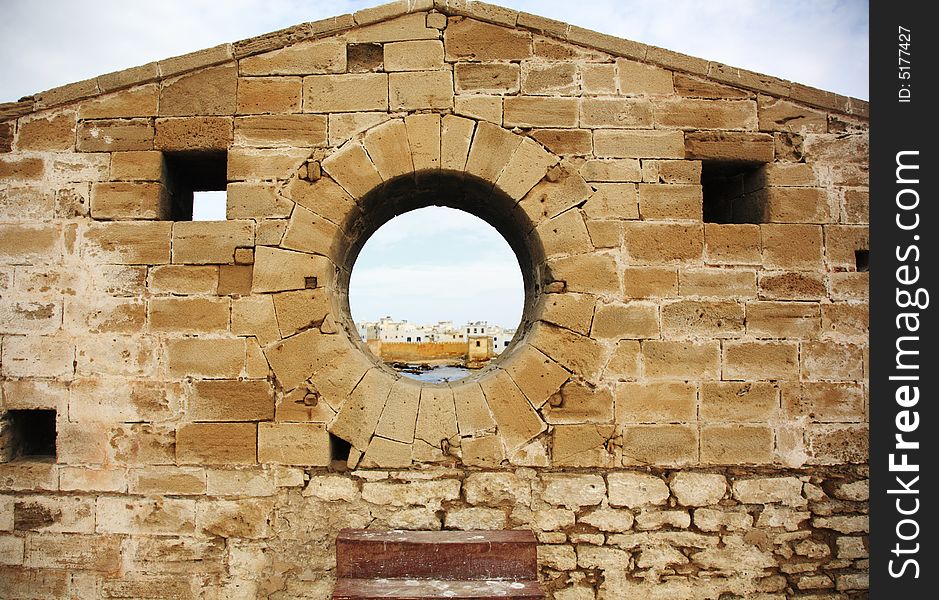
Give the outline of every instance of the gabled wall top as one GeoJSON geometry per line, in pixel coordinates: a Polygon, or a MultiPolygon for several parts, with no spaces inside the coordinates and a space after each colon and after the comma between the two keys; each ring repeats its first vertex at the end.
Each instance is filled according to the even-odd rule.
{"type": "Polygon", "coordinates": [[[329,37],[354,28],[387,20],[411,13],[434,10],[450,16],[464,16],[503,26],[526,30],[614,55],[710,79],[717,82],[842,113],[869,118],[869,102],[797,83],[597,32],[539,16],[473,0],[399,0],[387,4],[313,22],[304,23],[263,35],[162,60],[54,88],[11,103],[0,104],[0,120],[14,119],[35,111],[174,76],[190,71],[278,49],[301,41],[329,37]]]}

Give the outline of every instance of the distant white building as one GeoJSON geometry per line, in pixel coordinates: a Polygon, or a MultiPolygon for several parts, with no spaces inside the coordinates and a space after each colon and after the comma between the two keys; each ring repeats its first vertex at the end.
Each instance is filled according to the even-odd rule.
{"type": "Polygon", "coordinates": [[[507,348],[515,334],[516,329],[507,329],[497,325],[491,325],[484,321],[469,322],[461,327],[454,327],[453,321],[441,321],[433,325],[414,324],[405,320],[397,321],[387,315],[376,321],[365,321],[355,324],[363,341],[376,340],[383,342],[412,343],[443,343],[464,342],[472,337],[490,336],[493,341],[493,352],[497,355],[507,348]]]}

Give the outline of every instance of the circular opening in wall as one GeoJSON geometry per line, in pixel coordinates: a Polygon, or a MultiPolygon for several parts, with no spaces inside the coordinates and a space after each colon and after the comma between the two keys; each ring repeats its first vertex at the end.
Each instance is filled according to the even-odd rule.
{"type": "Polygon", "coordinates": [[[346,331],[379,362],[403,375],[428,383],[442,383],[481,375],[514,349],[514,341],[522,337],[532,322],[544,263],[540,248],[532,248],[530,221],[514,201],[486,182],[461,173],[424,172],[387,182],[360,200],[361,215],[345,225],[350,241],[340,262],[338,286],[347,310],[346,331]]]}

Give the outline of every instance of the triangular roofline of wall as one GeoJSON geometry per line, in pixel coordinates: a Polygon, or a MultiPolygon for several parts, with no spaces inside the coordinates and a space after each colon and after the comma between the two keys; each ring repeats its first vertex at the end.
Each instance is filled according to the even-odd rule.
{"type": "Polygon", "coordinates": [[[304,23],[255,37],[153,62],[50,89],[14,102],[0,104],[0,121],[8,121],[31,113],[139,85],[154,82],[195,70],[282,48],[301,41],[330,37],[361,26],[373,24],[416,12],[435,11],[451,16],[463,16],[507,27],[526,30],[557,40],[601,51],[617,57],[626,58],[707,79],[716,82],[864,119],[869,118],[869,102],[770,76],[597,32],[551,19],[474,0],[399,0],[387,4],[317,21],[304,23]]]}

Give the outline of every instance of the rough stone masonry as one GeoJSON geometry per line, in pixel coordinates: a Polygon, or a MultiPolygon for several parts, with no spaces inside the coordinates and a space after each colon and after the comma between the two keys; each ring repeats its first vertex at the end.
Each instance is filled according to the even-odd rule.
{"type": "Polygon", "coordinates": [[[329,598],[333,577],[335,536],[341,526],[403,529],[532,528],[538,536],[541,577],[554,600],[646,598],[855,598],[867,595],[868,103],[479,2],[409,0],[345,15],[67,85],[0,108],[0,598],[329,598]],[[345,297],[351,264],[368,235],[398,212],[436,203],[464,209],[492,223],[513,246],[525,271],[526,313],[512,349],[480,375],[448,385],[421,385],[384,368],[357,340],[345,297]],[[195,223],[184,213],[193,189],[213,184],[227,190],[227,220],[195,223]]]}

